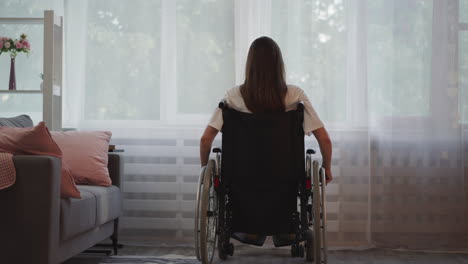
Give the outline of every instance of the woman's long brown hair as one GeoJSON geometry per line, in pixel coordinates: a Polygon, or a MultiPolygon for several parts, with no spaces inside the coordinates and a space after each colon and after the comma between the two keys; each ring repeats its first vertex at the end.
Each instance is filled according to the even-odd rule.
{"type": "Polygon", "coordinates": [[[247,59],[245,77],[245,81],[240,87],[240,91],[246,105],[249,110],[254,113],[268,113],[281,112],[285,111],[285,104],[284,99],[287,92],[287,86],[285,80],[285,72],[283,58],[279,47],[273,39],[264,36],[256,39],[251,45],[249,51],[247,59]]]}

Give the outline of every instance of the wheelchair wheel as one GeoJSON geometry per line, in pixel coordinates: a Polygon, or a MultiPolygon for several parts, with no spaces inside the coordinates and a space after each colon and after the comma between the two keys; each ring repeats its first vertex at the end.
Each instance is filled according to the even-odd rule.
{"type": "Polygon", "coordinates": [[[199,196],[200,200],[199,223],[200,229],[199,240],[200,254],[201,260],[203,264],[210,264],[213,259],[217,240],[218,208],[218,204],[217,195],[213,183],[213,177],[216,172],[216,165],[214,160],[210,160],[207,165],[203,176],[202,194],[199,196]]]}
{"type": "Polygon", "coordinates": [[[206,166],[204,166],[201,171],[199,178],[197,193],[196,198],[196,204],[194,230],[194,234],[195,246],[196,256],[198,260],[201,260],[200,247],[200,213],[201,209],[200,202],[200,196],[202,192],[203,182],[203,178],[206,170],[206,166]]]}
{"type": "Polygon", "coordinates": [[[326,182],[326,176],[323,168],[321,168],[319,173],[321,181],[321,206],[322,212],[321,210],[322,218],[322,242],[323,248],[322,246],[323,252],[323,263],[327,264],[328,251],[327,242],[327,233],[326,212],[326,194],[325,190],[326,182]]]}
{"type": "Polygon", "coordinates": [[[322,243],[321,234],[322,236],[321,229],[321,195],[320,190],[319,169],[319,165],[317,161],[313,161],[313,173],[312,177],[313,183],[313,187],[312,194],[313,192],[312,200],[313,204],[312,207],[313,213],[312,211],[313,217],[313,245],[314,251],[313,249],[314,254],[313,255],[316,263],[320,264],[322,259],[321,256],[321,249],[322,243]]]}

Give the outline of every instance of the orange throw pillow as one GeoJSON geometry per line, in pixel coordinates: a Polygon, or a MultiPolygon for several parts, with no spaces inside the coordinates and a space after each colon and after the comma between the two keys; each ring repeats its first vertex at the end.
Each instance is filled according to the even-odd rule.
{"type": "Polygon", "coordinates": [[[27,128],[5,127],[0,127],[0,152],[4,152],[19,155],[40,155],[51,156],[61,158],[62,163],[61,170],[61,196],[66,197],[81,198],[80,193],[76,187],[75,183],[69,170],[66,163],[62,158],[62,151],[52,138],[43,121],[36,126],[27,128]]]}
{"type": "Polygon", "coordinates": [[[112,182],[109,175],[108,167],[108,149],[112,133],[108,131],[77,131],[61,132],[51,131],[52,137],[61,149],[63,153],[63,159],[68,165],[75,181],[78,184],[83,184],[103,186],[110,186],[112,182]]]}

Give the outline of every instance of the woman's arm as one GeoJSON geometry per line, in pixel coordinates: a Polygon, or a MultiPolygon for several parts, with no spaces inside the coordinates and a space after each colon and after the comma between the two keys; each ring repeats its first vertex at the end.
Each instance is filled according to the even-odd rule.
{"type": "Polygon", "coordinates": [[[218,133],[219,131],[211,126],[207,126],[200,140],[200,155],[201,165],[202,167],[207,165],[211,149],[211,146],[214,139],[218,133]]]}
{"type": "Polygon", "coordinates": [[[327,181],[327,183],[331,181],[333,178],[331,170],[332,148],[332,143],[329,137],[327,130],[323,127],[320,128],[313,131],[312,132],[317,140],[318,141],[323,160],[322,165],[324,168],[327,181]]]}

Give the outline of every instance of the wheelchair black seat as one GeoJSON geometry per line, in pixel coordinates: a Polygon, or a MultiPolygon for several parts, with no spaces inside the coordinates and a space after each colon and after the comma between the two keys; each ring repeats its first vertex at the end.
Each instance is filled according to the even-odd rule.
{"type": "Polygon", "coordinates": [[[295,233],[295,222],[294,214],[297,210],[297,194],[300,179],[305,179],[304,150],[303,113],[302,109],[283,113],[255,115],[236,111],[227,107],[223,108],[222,146],[221,175],[228,194],[232,212],[232,232],[238,232],[262,235],[272,235],[282,233],[295,233]]]}

